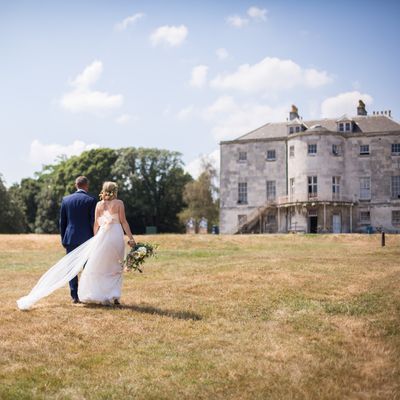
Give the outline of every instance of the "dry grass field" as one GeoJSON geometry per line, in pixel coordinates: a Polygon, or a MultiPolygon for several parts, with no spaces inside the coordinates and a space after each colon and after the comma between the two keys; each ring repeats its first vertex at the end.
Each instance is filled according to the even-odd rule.
{"type": "Polygon", "coordinates": [[[0,399],[290,399],[400,399],[400,236],[387,236],[387,247],[381,248],[377,235],[304,235],[194,236],[164,235],[145,237],[148,241],[160,243],[159,258],[146,263],[144,274],[125,274],[121,307],[70,305],[68,289],[61,289],[37,304],[30,312],[16,310],[15,300],[28,292],[43,272],[63,254],[58,236],[0,235],[0,399]]]}

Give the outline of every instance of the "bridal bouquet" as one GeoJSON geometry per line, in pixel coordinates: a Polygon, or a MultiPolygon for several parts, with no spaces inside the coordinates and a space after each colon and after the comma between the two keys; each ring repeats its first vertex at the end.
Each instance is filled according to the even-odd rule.
{"type": "Polygon", "coordinates": [[[157,245],[153,245],[149,243],[137,243],[130,251],[122,263],[122,265],[126,267],[128,271],[136,270],[142,273],[141,265],[144,263],[146,258],[156,256],[156,251],[157,245]]]}

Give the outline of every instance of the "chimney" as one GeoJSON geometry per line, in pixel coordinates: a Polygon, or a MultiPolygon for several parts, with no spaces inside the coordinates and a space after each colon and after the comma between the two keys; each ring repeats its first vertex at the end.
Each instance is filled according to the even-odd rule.
{"type": "Polygon", "coordinates": [[[295,120],[293,119],[299,118],[298,109],[295,105],[292,105],[291,112],[290,110],[289,119],[291,120],[295,120]]]}
{"type": "Polygon", "coordinates": [[[359,103],[359,104],[357,108],[357,115],[360,116],[366,116],[367,114],[366,107],[365,109],[365,104],[360,98],[359,103]]]}

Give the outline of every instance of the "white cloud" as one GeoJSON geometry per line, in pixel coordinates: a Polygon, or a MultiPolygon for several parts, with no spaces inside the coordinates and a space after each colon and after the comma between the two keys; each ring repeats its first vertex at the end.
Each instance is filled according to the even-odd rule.
{"type": "Polygon", "coordinates": [[[262,9],[255,6],[251,6],[247,11],[247,14],[252,18],[255,20],[264,21],[266,20],[267,9],[262,9]]]}
{"type": "Polygon", "coordinates": [[[96,91],[91,89],[91,86],[98,81],[103,71],[103,65],[101,61],[95,61],[85,68],[83,72],[76,77],[70,84],[74,88],[63,95],[60,101],[61,107],[72,112],[89,112],[98,113],[103,111],[120,107],[123,103],[123,96],[119,94],[117,95],[108,94],[107,92],[96,91]]]}
{"type": "Polygon", "coordinates": [[[221,75],[219,75],[211,81],[211,86],[220,89],[232,89],[250,93],[285,90],[291,89],[297,86],[301,86],[313,88],[327,84],[332,81],[332,77],[325,71],[320,71],[313,69],[305,69],[291,60],[285,60],[277,58],[266,57],[258,63],[252,65],[248,64],[241,65],[235,72],[221,75]]]}
{"type": "Polygon", "coordinates": [[[145,14],[140,12],[126,18],[119,22],[115,25],[115,29],[119,31],[122,31],[127,29],[129,25],[133,25],[134,24],[139,20],[145,16],[145,14]]]}
{"type": "Polygon", "coordinates": [[[194,107],[191,105],[181,109],[176,115],[177,119],[181,120],[185,120],[192,116],[194,113],[194,107]]]}
{"type": "Polygon", "coordinates": [[[229,55],[228,51],[224,48],[218,48],[215,52],[219,60],[223,60],[229,57],[229,55]]]}
{"type": "Polygon", "coordinates": [[[351,115],[355,115],[357,106],[360,99],[364,101],[367,106],[373,104],[373,99],[371,95],[367,94],[363,94],[358,91],[349,92],[341,93],[335,96],[327,98],[322,102],[321,107],[321,117],[339,117],[345,114],[351,115]]]}
{"type": "Polygon", "coordinates": [[[230,15],[232,16],[228,16],[226,19],[227,24],[236,28],[241,28],[245,26],[249,23],[249,20],[238,15],[230,15]]]}
{"type": "Polygon", "coordinates": [[[185,167],[185,171],[189,173],[193,178],[197,179],[202,171],[202,166],[204,161],[210,162],[217,171],[217,175],[219,175],[220,163],[220,151],[218,148],[210,153],[205,155],[203,154],[189,162],[185,167]]]}
{"type": "Polygon", "coordinates": [[[130,121],[136,121],[140,118],[139,117],[135,115],[125,114],[127,113],[123,114],[122,114],[115,119],[115,122],[120,125],[122,125],[126,124],[130,121]]]}
{"type": "Polygon", "coordinates": [[[239,105],[236,111],[229,114],[225,117],[220,119],[216,124],[212,130],[214,137],[218,140],[232,139],[238,136],[249,132],[263,125],[268,122],[284,120],[289,106],[284,106],[275,108],[265,105],[253,103],[239,105]]]}
{"type": "Polygon", "coordinates": [[[29,159],[31,163],[36,165],[49,164],[54,162],[58,156],[66,155],[67,157],[81,154],[82,152],[101,147],[97,144],[86,144],[82,141],[78,140],[69,145],[51,144],[42,144],[39,140],[35,140],[31,143],[30,150],[29,159]]]}
{"type": "Polygon", "coordinates": [[[150,35],[150,40],[153,46],[156,46],[160,44],[164,44],[173,47],[181,45],[185,40],[188,34],[188,30],[186,26],[182,25],[178,26],[169,26],[165,25],[158,28],[150,35]]]}
{"type": "Polygon", "coordinates": [[[277,107],[272,107],[268,105],[256,103],[255,102],[239,104],[230,96],[221,96],[212,104],[203,110],[202,117],[213,124],[212,132],[216,140],[231,139],[246,133],[263,125],[268,122],[279,121],[283,120],[286,116],[289,104],[277,107]]]}
{"type": "Polygon", "coordinates": [[[192,69],[191,79],[189,83],[191,85],[190,86],[199,88],[203,87],[206,83],[207,80],[208,66],[204,65],[198,65],[192,69]]]}

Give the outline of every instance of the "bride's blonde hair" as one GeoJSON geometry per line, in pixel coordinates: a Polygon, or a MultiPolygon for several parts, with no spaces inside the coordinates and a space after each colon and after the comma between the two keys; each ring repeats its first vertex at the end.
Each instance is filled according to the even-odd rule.
{"type": "Polygon", "coordinates": [[[118,189],[118,185],[114,182],[108,181],[103,183],[102,191],[100,192],[99,196],[101,200],[112,200],[116,198],[117,198],[118,189]]]}

